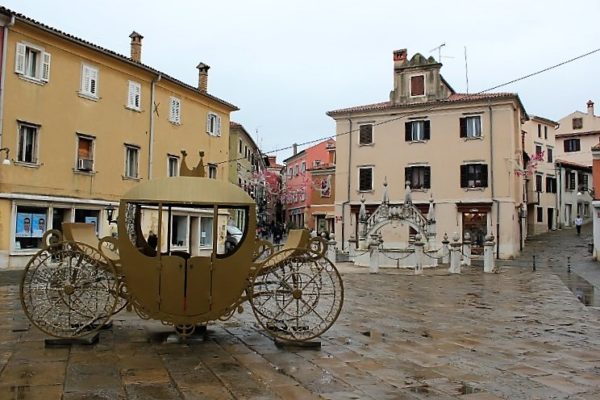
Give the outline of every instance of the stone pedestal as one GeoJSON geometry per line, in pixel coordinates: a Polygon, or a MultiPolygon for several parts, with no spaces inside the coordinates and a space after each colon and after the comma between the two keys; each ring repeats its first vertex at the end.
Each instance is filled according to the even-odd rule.
{"type": "Polygon", "coordinates": [[[334,239],[334,235],[332,234],[330,235],[330,239],[328,242],[327,253],[326,255],[329,260],[333,263],[337,262],[336,261],[336,246],[337,242],[334,239]]]}
{"type": "Polygon", "coordinates": [[[415,238],[414,246],[415,250],[415,267],[414,271],[416,275],[421,274],[423,273],[424,243],[422,240],[421,235],[417,234],[415,238]]]}
{"type": "Polygon", "coordinates": [[[461,251],[460,249],[462,244],[459,241],[459,236],[456,232],[453,237],[453,241],[450,245],[450,264],[449,273],[461,273],[461,251]]]}
{"type": "Polygon", "coordinates": [[[448,264],[449,262],[449,242],[447,234],[446,232],[442,241],[442,263],[444,264],[448,264]]]}
{"type": "Polygon", "coordinates": [[[379,267],[379,239],[377,235],[373,235],[369,243],[370,260],[369,265],[369,272],[373,274],[378,273],[379,267]]]}
{"type": "Polygon", "coordinates": [[[467,232],[463,241],[463,259],[462,264],[466,266],[471,266],[471,245],[470,234],[467,232]]]}
{"type": "Polygon", "coordinates": [[[357,245],[357,242],[355,238],[351,237],[352,238],[348,241],[349,253],[349,260],[350,262],[354,262],[355,261],[357,245]]]}
{"type": "Polygon", "coordinates": [[[495,244],[493,235],[487,235],[484,245],[484,272],[488,273],[492,273],[496,272],[495,266],[494,249],[495,244]]]}

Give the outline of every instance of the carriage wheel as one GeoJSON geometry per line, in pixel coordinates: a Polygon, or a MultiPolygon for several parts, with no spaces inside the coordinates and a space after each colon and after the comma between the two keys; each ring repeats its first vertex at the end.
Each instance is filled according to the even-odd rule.
{"type": "Polygon", "coordinates": [[[23,310],[33,325],[49,335],[62,338],[73,338],[88,335],[101,328],[114,312],[117,301],[119,287],[114,265],[97,250],[82,243],[63,242],[48,246],[34,255],[25,268],[20,289],[20,294],[23,310]]]}
{"type": "Polygon", "coordinates": [[[252,285],[251,304],[255,315],[260,324],[273,336],[280,339],[292,341],[306,341],[321,335],[330,328],[337,318],[341,310],[343,301],[343,284],[340,276],[334,265],[326,258],[315,259],[308,252],[288,258],[279,263],[258,272],[252,285]]]}

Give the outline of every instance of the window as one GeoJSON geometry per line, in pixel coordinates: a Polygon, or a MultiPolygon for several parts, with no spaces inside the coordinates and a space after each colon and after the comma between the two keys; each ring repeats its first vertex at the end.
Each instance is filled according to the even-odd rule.
{"type": "Polygon", "coordinates": [[[577,175],[577,181],[578,191],[586,191],[588,188],[588,175],[584,172],[578,172],[577,175]]]}
{"type": "Polygon", "coordinates": [[[537,126],[538,134],[538,138],[541,138],[542,137],[541,132],[541,124],[538,124],[537,126]]]}
{"type": "Polygon", "coordinates": [[[306,163],[304,160],[301,165],[301,172],[303,175],[306,171],[306,163]]]}
{"type": "Polygon", "coordinates": [[[221,136],[221,117],[216,114],[212,113],[208,113],[207,122],[207,129],[206,127],[207,133],[208,133],[213,136],[221,136]]]}
{"type": "Polygon", "coordinates": [[[168,176],[171,177],[178,176],[179,172],[179,159],[178,157],[169,155],[168,158],[168,176]]]}
{"type": "Polygon", "coordinates": [[[410,82],[411,85],[410,90],[410,96],[414,97],[415,96],[421,96],[425,95],[424,76],[425,75],[420,75],[416,76],[412,76],[410,82]]]}
{"type": "Polygon", "coordinates": [[[549,193],[556,193],[557,191],[556,182],[556,178],[554,177],[546,177],[546,192],[549,193]]]}
{"type": "Polygon", "coordinates": [[[415,167],[409,167],[405,168],[405,182],[409,182],[412,189],[430,189],[430,167],[422,166],[417,166],[415,167]]]}
{"type": "Polygon", "coordinates": [[[577,139],[566,139],[564,142],[564,151],[567,152],[573,152],[580,151],[580,139],[576,138],[577,139]]]}
{"type": "Polygon", "coordinates": [[[546,126],[544,126],[544,139],[548,139],[548,127],[546,126]]]}
{"type": "Polygon", "coordinates": [[[477,138],[481,137],[481,120],[480,116],[474,116],[470,117],[460,118],[460,138],[477,138]]]}
{"type": "Polygon", "coordinates": [[[139,110],[141,105],[141,86],[138,82],[129,81],[128,88],[128,94],[127,107],[132,109],[139,110]]]}
{"type": "Polygon", "coordinates": [[[573,118],[572,121],[572,128],[575,129],[582,129],[583,127],[583,122],[581,117],[577,118],[573,118]]]}
{"type": "Polygon", "coordinates": [[[288,170],[288,177],[291,177],[293,174],[293,167],[289,167],[288,170]]]}
{"type": "Polygon", "coordinates": [[[359,144],[361,145],[365,145],[372,144],[373,142],[373,125],[371,124],[367,124],[363,125],[360,125],[359,130],[359,144]]]}
{"type": "Polygon", "coordinates": [[[543,175],[539,174],[536,174],[535,179],[536,184],[535,188],[536,192],[541,192],[543,191],[542,187],[543,175]]]}
{"type": "Polygon", "coordinates": [[[169,121],[175,124],[180,124],[181,122],[181,104],[180,99],[179,99],[175,97],[170,97],[170,102],[169,121]]]}
{"type": "Polygon", "coordinates": [[[540,145],[536,145],[535,148],[535,152],[536,156],[542,154],[542,146],[540,145]]]}
{"type": "Polygon", "coordinates": [[[465,188],[488,187],[488,166],[485,164],[466,164],[460,166],[461,180],[461,187],[465,188]]]}
{"type": "Polygon", "coordinates": [[[296,165],[294,167],[294,175],[297,176],[299,175],[299,167],[300,166],[296,165]]]}
{"type": "Polygon", "coordinates": [[[242,140],[240,138],[239,140],[239,151],[238,149],[239,154],[242,154],[243,144],[242,140]]]}
{"type": "Polygon", "coordinates": [[[543,221],[543,207],[536,207],[537,218],[537,222],[540,223],[544,222],[543,221]]]}
{"type": "Polygon", "coordinates": [[[208,177],[212,179],[216,179],[217,177],[217,166],[214,164],[208,164],[208,177]]]}
{"type": "Polygon", "coordinates": [[[576,186],[576,174],[575,172],[570,170],[566,170],[565,175],[566,179],[565,180],[565,189],[571,191],[575,190],[576,186]]]}
{"type": "Polygon", "coordinates": [[[19,125],[19,143],[18,148],[17,161],[27,163],[38,164],[38,140],[39,126],[21,123],[19,125]]]}
{"type": "Polygon", "coordinates": [[[200,246],[212,246],[213,226],[213,217],[201,217],[200,222],[200,246]]]}
{"type": "Polygon", "coordinates": [[[34,47],[23,43],[17,43],[16,48],[16,53],[15,72],[18,74],[28,78],[45,82],[49,81],[51,55],[43,51],[43,49],[34,47]]]}
{"type": "Polygon", "coordinates": [[[359,191],[373,191],[373,167],[359,167],[359,191]]]}
{"type": "Polygon", "coordinates": [[[47,220],[48,209],[44,208],[24,206],[17,206],[16,211],[15,239],[14,246],[15,250],[30,249],[42,248],[42,237],[44,233],[48,228],[47,220]]]}
{"type": "Polygon", "coordinates": [[[188,230],[187,228],[188,216],[183,216],[173,215],[171,223],[171,245],[175,247],[183,247],[187,246],[187,236],[186,234],[188,230]]]}
{"type": "Polygon", "coordinates": [[[77,134],[77,164],[76,169],[80,171],[92,171],[94,158],[93,154],[94,146],[94,138],[89,136],[77,134]]]}
{"type": "Polygon", "coordinates": [[[314,160],[313,163],[313,168],[319,167],[321,164],[321,160],[314,160]]]}
{"type": "Polygon", "coordinates": [[[551,163],[552,161],[553,163],[553,148],[548,147],[547,150],[547,162],[551,163]]]}
{"type": "Polygon", "coordinates": [[[80,93],[86,96],[90,96],[96,98],[98,97],[98,69],[85,64],[84,63],[82,67],[81,86],[80,93]]]}
{"type": "Polygon", "coordinates": [[[128,145],[125,146],[126,151],[125,168],[125,177],[130,178],[138,178],[139,173],[138,170],[139,147],[128,145]]]}
{"type": "Polygon", "coordinates": [[[430,139],[430,121],[414,121],[405,123],[405,141],[424,141],[430,139]]]}

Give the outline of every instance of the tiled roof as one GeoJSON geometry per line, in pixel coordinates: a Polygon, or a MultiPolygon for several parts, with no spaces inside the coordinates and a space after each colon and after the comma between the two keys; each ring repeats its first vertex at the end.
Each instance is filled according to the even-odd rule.
{"type": "Polygon", "coordinates": [[[539,116],[530,114],[529,116],[531,120],[535,119],[548,124],[551,125],[558,125],[558,122],[539,116]]]}
{"type": "Polygon", "coordinates": [[[558,159],[556,159],[555,162],[556,164],[578,169],[582,169],[591,170],[591,166],[589,166],[581,164],[566,160],[558,159]]]}
{"type": "Polygon", "coordinates": [[[556,134],[556,138],[565,138],[574,137],[585,136],[596,135],[600,134],[600,130],[596,130],[594,131],[574,132],[572,132],[556,134]]]}
{"type": "Polygon", "coordinates": [[[453,93],[447,99],[432,101],[421,103],[394,104],[390,101],[341,109],[330,111],[326,113],[329,116],[368,111],[379,111],[410,108],[415,107],[439,106],[447,103],[472,102],[491,99],[512,98],[516,98],[525,114],[525,111],[517,94],[513,93],[505,93],[500,93],[471,94],[457,93],[453,93]]]}
{"type": "Polygon", "coordinates": [[[115,52],[79,38],[37,21],[22,14],[16,12],[4,7],[0,6],[0,13],[9,16],[13,16],[21,22],[36,26],[38,28],[56,35],[81,45],[103,53],[118,59],[123,62],[133,65],[155,74],[160,74],[163,79],[167,79],[176,84],[196,92],[200,95],[204,96],[224,105],[234,111],[239,110],[239,108],[232,104],[215,96],[205,93],[199,92],[198,88],[185,83],[171,76],[142,63],[134,61],[128,57],[122,55],[115,52]]]}

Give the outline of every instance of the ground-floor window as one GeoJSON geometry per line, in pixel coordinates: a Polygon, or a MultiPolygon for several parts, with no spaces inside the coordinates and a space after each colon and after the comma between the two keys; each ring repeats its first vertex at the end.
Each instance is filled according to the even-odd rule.
{"type": "Polygon", "coordinates": [[[16,211],[15,238],[14,246],[15,250],[41,248],[42,242],[42,237],[47,228],[47,222],[48,208],[25,206],[17,206],[16,211]]]}
{"type": "Polygon", "coordinates": [[[75,209],[75,222],[93,224],[95,227],[96,234],[98,234],[99,210],[83,209],[75,209]]]}
{"type": "Polygon", "coordinates": [[[171,245],[173,246],[180,247],[187,246],[188,216],[182,216],[174,215],[172,216],[171,235],[171,245]]]}
{"type": "Polygon", "coordinates": [[[487,212],[462,212],[463,230],[463,238],[467,232],[469,233],[472,244],[472,250],[473,254],[482,254],[483,250],[483,246],[487,229],[487,212]]]}
{"type": "Polygon", "coordinates": [[[212,246],[213,228],[213,217],[202,217],[200,220],[200,228],[201,232],[200,237],[200,246],[212,246]]]}
{"type": "Polygon", "coordinates": [[[537,207],[536,209],[537,217],[537,221],[538,223],[542,223],[543,221],[543,207],[537,207]]]}

